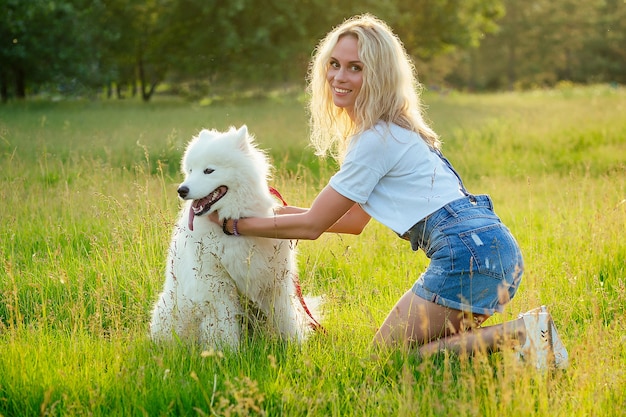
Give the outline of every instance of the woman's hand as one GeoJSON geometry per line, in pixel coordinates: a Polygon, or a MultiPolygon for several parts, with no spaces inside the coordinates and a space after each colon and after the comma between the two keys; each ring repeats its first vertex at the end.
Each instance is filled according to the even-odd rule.
{"type": "Polygon", "coordinates": [[[208,214],[208,219],[214,223],[221,226],[222,225],[222,221],[220,221],[219,215],[217,211],[214,211],[208,214]]]}

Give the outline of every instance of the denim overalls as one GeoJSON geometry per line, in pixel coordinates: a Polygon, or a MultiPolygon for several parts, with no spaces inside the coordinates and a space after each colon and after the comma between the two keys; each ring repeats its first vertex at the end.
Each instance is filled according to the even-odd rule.
{"type": "Polygon", "coordinates": [[[420,297],[450,308],[478,314],[492,315],[496,311],[501,312],[517,291],[523,271],[523,260],[519,246],[509,230],[501,221],[493,210],[493,203],[488,195],[473,195],[468,192],[457,172],[439,150],[434,150],[458,178],[461,189],[465,196],[444,206],[416,224],[401,237],[410,241],[413,250],[422,249],[431,261],[427,269],[414,284],[412,291],[420,297]]]}

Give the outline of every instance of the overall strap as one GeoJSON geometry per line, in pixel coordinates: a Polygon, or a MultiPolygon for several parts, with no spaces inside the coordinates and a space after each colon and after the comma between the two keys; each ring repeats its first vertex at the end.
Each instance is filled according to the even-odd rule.
{"type": "Polygon", "coordinates": [[[460,189],[466,196],[470,198],[471,201],[475,201],[475,198],[473,194],[469,193],[467,189],[466,189],[462,180],[460,176],[449,161],[438,148],[433,150],[450,169],[454,174],[457,178],[459,182],[460,189]]]}

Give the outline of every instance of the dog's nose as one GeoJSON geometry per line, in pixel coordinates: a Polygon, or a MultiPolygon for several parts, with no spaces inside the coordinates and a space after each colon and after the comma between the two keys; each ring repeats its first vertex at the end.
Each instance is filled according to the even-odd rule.
{"type": "Polygon", "coordinates": [[[178,191],[179,196],[184,199],[185,198],[186,198],[189,192],[189,188],[186,186],[180,186],[177,191],[178,191]]]}

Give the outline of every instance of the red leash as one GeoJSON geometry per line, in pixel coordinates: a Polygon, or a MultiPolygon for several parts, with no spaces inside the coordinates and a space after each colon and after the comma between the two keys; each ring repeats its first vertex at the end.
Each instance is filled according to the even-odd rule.
{"type": "Polygon", "coordinates": [[[283,206],[287,206],[288,205],[287,203],[278,191],[274,188],[270,186],[269,189],[270,193],[277,198],[283,203],[283,206]]]}
{"type": "MultiPolygon", "coordinates": [[[[320,331],[324,333],[326,332],[324,328],[313,316],[306,304],[303,296],[298,276],[296,274],[294,278],[294,282],[296,289],[296,293],[299,300],[302,306],[309,317],[313,321],[308,325],[315,331],[320,331]]],[[[288,204],[279,192],[274,188],[270,186],[269,189],[270,193],[277,198],[283,203],[283,206],[288,206],[288,204]]]]}
{"type": "Polygon", "coordinates": [[[315,331],[321,331],[322,333],[326,333],[325,329],[313,316],[306,304],[304,298],[302,294],[301,288],[297,275],[294,279],[294,283],[296,288],[296,292],[302,306],[309,317],[313,321],[308,324],[315,331]]]}

